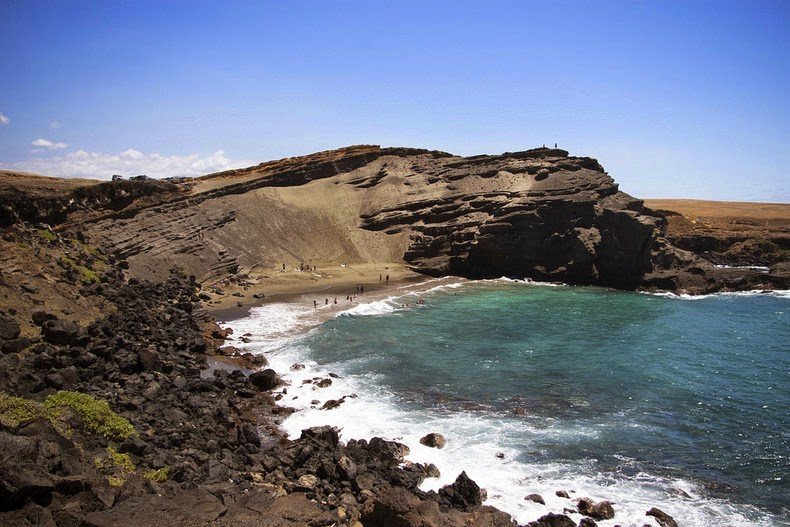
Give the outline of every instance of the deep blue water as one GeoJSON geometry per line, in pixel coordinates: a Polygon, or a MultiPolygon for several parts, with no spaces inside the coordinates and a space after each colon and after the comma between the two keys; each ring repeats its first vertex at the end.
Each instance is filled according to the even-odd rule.
{"type": "MultiPolygon", "coordinates": [[[[748,506],[763,525],[784,525],[788,517],[790,434],[790,299],[771,295],[719,296],[686,300],[592,288],[527,286],[509,283],[477,283],[425,296],[426,306],[398,309],[376,316],[342,316],[325,323],[300,343],[317,363],[338,368],[346,375],[374,376],[377,388],[390,393],[401,411],[434,416],[459,416],[504,427],[495,440],[514,451],[522,466],[566,466],[610,475],[614,479],[641,481],[645,475],[693,483],[696,494],[693,499],[674,489],[689,509],[704,507],[707,499],[748,506]]],[[[415,302],[416,295],[389,301],[389,306],[415,302]]]]}

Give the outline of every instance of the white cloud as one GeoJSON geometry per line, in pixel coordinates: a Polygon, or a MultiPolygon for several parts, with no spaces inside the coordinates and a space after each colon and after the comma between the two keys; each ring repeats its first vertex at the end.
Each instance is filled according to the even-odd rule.
{"type": "Polygon", "coordinates": [[[182,156],[165,156],[158,153],[147,154],[133,149],[129,149],[118,154],[105,154],[80,150],[57,156],[40,157],[12,164],[9,168],[51,176],[91,178],[109,180],[113,174],[120,174],[126,177],[141,174],[145,174],[151,177],[191,176],[203,175],[233,168],[253,165],[250,161],[233,161],[228,158],[224,151],[220,150],[206,157],[201,157],[197,154],[182,156]]]}
{"type": "Polygon", "coordinates": [[[58,129],[62,128],[62,123],[61,123],[58,121],[53,121],[49,123],[49,128],[54,129],[58,129]]]}
{"type": "Polygon", "coordinates": [[[10,124],[10,118],[0,112],[0,125],[6,125],[10,124]]]}
{"type": "MultiPolygon", "coordinates": [[[[41,138],[33,140],[32,145],[37,147],[49,149],[65,149],[68,145],[63,142],[54,142],[41,138]]],[[[35,150],[34,153],[40,151],[42,150],[35,150]]]]}

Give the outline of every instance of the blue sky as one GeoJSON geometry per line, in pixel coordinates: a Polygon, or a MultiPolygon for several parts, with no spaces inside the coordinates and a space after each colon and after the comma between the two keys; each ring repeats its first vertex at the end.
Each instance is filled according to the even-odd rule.
{"type": "Polygon", "coordinates": [[[112,173],[195,174],[358,143],[426,147],[465,155],[520,150],[556,142],[573,154],[597,157],[625,191],[640,197],[686,197],[790,202],[790,2],[669,1],[369,2],[343,1],[283,2],[19,2],[3,0],[0,13],[0,167],[62,175],[109,177],[112,173]]]}

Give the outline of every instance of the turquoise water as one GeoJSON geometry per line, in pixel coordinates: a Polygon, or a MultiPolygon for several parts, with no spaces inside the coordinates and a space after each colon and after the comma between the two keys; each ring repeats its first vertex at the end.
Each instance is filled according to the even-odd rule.
{"type": "Polygon", "coordinates": [[[436,463],[442,472],[440,480],[426,480],[426,490],[451,482],[462,469],[489,490],[489,503],[511,513],[522,523],[573,504],[554,495],[555,489],[615,502],[616,519],[598,523],[603,527],[658,525],[643,513],[653,505],[663,509],[684,526],[790,526],[790,411],[790,300],[786,292],[775,295],[719,295],[690,300],[590,288],[538,286],[504,280],[444,284],[429,291],[393,291],[391,298],[360,304],[294,338],[289,331],[319,324],[312,306],[273,304],[259,308],[249,318],[233,323],[237,333],[254,333],[249,349],[267,354],[272,365],[292,383],[282,402],[300,409],[283,424],[292,436],[305,427],[328,423],[342,427],[344,438],[381,436],[405,442],[412,450],[411,461],[436,463]],[[435,431],[445,434],[449,445],[440,451],[419,445],[419,436],[435,431]],[[333,371],[341,375],[330,388],[318,390],[304,381],[333,371]],[[331,413],[318,409],[325,399],[357,394],[331,413]],[[544,495],[546,506],[523,501],[533,491],[544,495]],[[292,362],[306,363],[306,369],[288,372],[292,362]]]}
{"type": "Polygon", "coordinates": [[[319,364],[342,364],[346,374],[377,373],[376,382],[393,395],[405,410],[479,415],[483,419],[498,414],[509,419],[523,419],[538,429],[561,422],[569,429],[596,433],[510,437],[524,463],[558,462],[592,464],[595,470],[623,477],[643,473],[694,481],[711,496],[747,504],[786,518],[788,512],[790,449],[790,326],[788,319],[789,300],[772,296],[715,296],[692,301],[590,288],[560,287],[526,287],[520,284],[481,284],[426,298],[426,305],[375,316],[341,316],[324,324],[304,341],[319,364]]]}

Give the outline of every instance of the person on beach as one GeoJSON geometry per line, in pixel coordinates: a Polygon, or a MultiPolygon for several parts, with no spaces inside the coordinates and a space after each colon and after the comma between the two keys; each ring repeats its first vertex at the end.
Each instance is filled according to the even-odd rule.
{"type": "Polygon", "coordinates": [[[360,285],[360,294],[364,294],[364,286],[360,285]]]}
{"type": "Polygon", "coordinates": [[[387,274],[385,278],[385,280],[387,284],[389,283],[389,279],[390,279],[389,275],[387,274]]]}
{"type": "Polygon", "coordinates": [[[285,272],[286,270],[286,265],[284,262],[282,265],[282,272],[285,272]]]}
{"type": "Polygon", "coordinates": [[[383,281],[382,280],[382,274],[380,274],[379,277],[379,282],[383,281]]]}
{"type": "Polygon", "coordinates": [[[334,300],[334,304],[337,304],[337,299],[335,296],[334,300]]]}
{"type": "Polygon", "coordinates": [[[315,300],[313,300],[314,308],[317,308],[317,301],[315,300]]]}
{"type": "Polygon", "coordinates": [[[328,298],[325,298],[325,305],[328,305],[328,298]]]}

